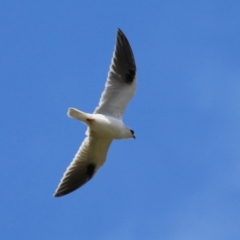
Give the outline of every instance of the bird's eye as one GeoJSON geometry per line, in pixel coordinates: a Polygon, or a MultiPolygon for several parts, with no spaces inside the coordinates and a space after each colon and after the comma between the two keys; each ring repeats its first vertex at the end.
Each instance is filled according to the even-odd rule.
{"type": "Polygon", "coordinates": [[[134,131],[130,129],[130,131],[132,134],[133,135],[134,135],[134,131]]]}

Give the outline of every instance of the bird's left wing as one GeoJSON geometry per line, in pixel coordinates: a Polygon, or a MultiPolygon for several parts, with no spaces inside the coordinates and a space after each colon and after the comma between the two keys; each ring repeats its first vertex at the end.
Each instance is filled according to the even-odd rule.
{"type": "Polygon", "coordinates": [[[105,161],[107,155],[108,149],[112,141],[111,139],[104,139],[99,136],[95,133],[91,131],[89,135],[85,139],[81,145],[78,151],[70,165],[67,169],[59,184],[57,189],[55,192],[54,197],[59,197],[67,194],[77,189],[83,185],[90,180],[99,168],[105,161]]]}

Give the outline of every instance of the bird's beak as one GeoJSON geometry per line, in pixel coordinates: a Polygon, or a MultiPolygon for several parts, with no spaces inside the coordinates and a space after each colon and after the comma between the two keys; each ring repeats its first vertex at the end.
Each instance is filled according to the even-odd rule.
{"type": "Polygon", "coordinates": [[[135,135],[133,135],[133,138],[136,139],[135,135]]]}

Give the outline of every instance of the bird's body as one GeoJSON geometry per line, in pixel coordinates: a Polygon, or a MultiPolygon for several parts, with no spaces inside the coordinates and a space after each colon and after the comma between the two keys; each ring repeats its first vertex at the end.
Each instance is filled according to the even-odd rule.
{"type": "Polygon", "coordinates": [[[122,118],[125,108],[134,94],[136,89],[136,67],[134,57],[129,42],[123,33],[119,28],[117,35],[117,40],[105,88],[100,99],[99,105],[92,114],[82,112],[74,108],[69,108],[68,112],[68,116],[79,120],[86,124],[88,127],[86,134],[87,135],[70,165],[67,169],[54,195],[56,197],[65,195],[77,189],[91,179],[96,172],[105,162],[109,146],[114,139],[118,139],[135,138],[133,130],[130,129],[123,123],[122,118]]]}
{"type": "MultiPolygon", "coordinates": [[[[109,116],[101,114],[86,114],[76,109],[72,108],[70,108],[68,112],[68,116],[71,117],[75,118],[87,124],[91,129],[93,131],[103,138],[116,139],[132,138],[133,137],[131,133],[128,128],[124,125],[121,119],[119,119],[109,116]]],[[[87,134],[88,136],[88,132],[87,130],[87,134]]]]}

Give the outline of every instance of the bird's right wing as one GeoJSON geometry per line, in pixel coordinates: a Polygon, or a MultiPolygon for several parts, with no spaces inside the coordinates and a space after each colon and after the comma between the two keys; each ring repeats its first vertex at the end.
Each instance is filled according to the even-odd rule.
{"type": "Polygon", "coordinates": [[[91,131],[89,135],[85,139],[79,149],[73,160],[70,165],[67,169],[59,184],[57,189],[55,192],[54,197],[59,197],[67,194],[77,189],[83,185],[91,179],[98,169],[105,161],[107,154],[108,149],[112,141],[111,139],[104,139],[99,136],[95,133],[91,131]]]}
{"type": "Polygon", "coordinates": [[[134,56],[130,45],[126,37],[122,31],[118,28],[116,44],[114,52],[111,63],[107,81],[99,103],[99,106],[96,108],[94,113],[97,113],[115,117],[121,120],[127,105],[133,96],[136,90],[136,66],[134,56]]]}

